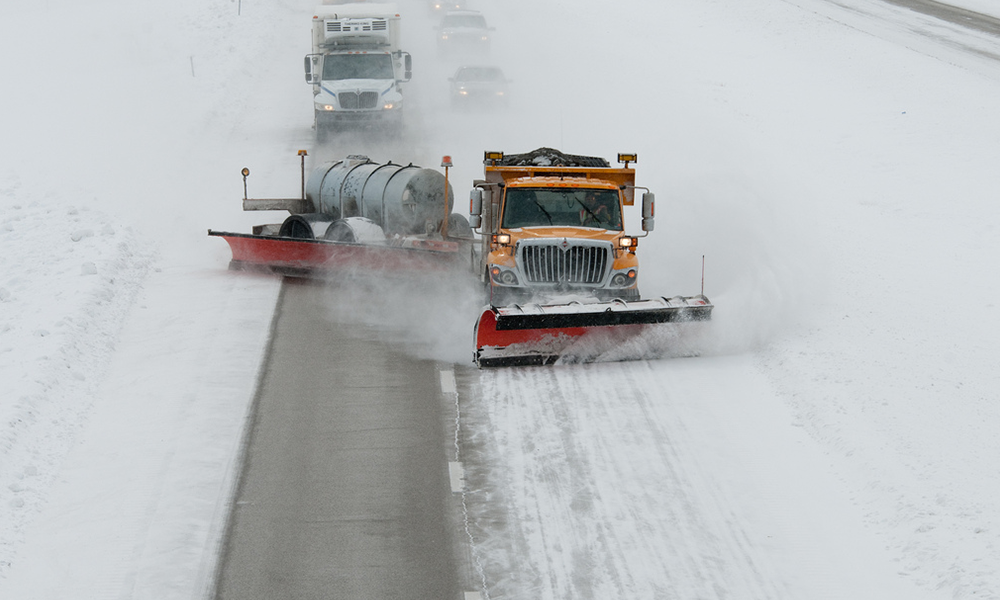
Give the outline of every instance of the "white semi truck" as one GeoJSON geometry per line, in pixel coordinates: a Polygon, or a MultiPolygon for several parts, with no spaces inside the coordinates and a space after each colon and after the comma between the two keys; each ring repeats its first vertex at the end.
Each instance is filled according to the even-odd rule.
{"type": "Polygon", "coordinates": [[[305,57],[305,80],[313,86],[316,137],[321,141],[334,129],[354,125],[394,128],[401,126],[403,105],[402,84],[411,78],[411,55],[399,49],[400,16],[395,4],[350,3],[346,4],[325,4],[316,8],[312,20],[312,52],[305,57]]]}

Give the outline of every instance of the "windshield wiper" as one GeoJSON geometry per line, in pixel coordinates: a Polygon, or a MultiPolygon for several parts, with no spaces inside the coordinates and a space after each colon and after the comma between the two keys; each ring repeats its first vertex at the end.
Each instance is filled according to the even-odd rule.
{"type": "Polygon", "coordinates": [[[544,208],[541,204],[539,204],[537,200],[534,200],[533,202],[549,221],[549,225],[552,225],[552,218],[550,214],[544,208]]]}
{"type": "MultiPolygon", "coordinates": [[[[593,212],[581,201],[577,199],[577,203],[580,204],[584,211],[594,220],[596,224],[602,224],[601,219],[593,212]]],[[[586,222],[586,220],[583,221],[586,222]]]]}

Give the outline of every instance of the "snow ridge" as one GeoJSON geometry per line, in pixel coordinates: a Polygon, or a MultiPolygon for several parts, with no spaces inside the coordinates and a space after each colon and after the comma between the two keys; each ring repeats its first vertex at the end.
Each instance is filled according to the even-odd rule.
{"type": "Polygon", "coordinates": [[[0,225],[0,244],[14,253],[5,257],[7,266],[0,282],[0,301],[4,309],[0,315],[0,377],[8,390],[18,390],[17,397],[8,397],[0,405],[0,460],[0,481],[15,482],[0,489],[0,504],[11,517],[0,521],[0,579],[4,576],[25,525],[39,512],[59,467],[82,429],[115,348],[120,331],[151,264],[152,252],[137,241],[134,231],[116,224],[105,214],[85,207],[64,206],[35,200],[15,182],[0,187],[2,202],[11,204],[0,225]],[[15,343],[29,335],[35,340],[30,349],[15,343]]]}

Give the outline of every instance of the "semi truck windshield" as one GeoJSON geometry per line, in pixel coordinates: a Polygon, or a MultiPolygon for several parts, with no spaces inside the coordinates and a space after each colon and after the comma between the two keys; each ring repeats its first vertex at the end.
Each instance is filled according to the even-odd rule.
{"type": "Polygon", "coordinates": [[[328,55],[324,56],[323,75],[323,80],[327,81],[334,80],[359,79],[394,79],[392,62],[390,54],[343,54],[341,55],[328,55]]]}
{"type": "Polygon", "coordinates": [[[508,188],[505,197],[502,228],[515,228],[539,226],[558,226],[589,227],[618,231],[622,230],[621,210],[617,191],[608,189],[554,188],[508,188]]]}

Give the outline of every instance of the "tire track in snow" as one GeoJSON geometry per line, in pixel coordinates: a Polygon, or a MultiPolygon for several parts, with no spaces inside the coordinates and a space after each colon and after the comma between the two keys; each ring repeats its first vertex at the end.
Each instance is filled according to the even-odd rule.
{"type": "MultiPolygon", "coordinates": [[[[483,538],[492,597],[583,598],[630,597],[729,597],[778,598],[789,597],[774,585],[767,560],[754,552],[740,515],[708,470],[701,468],[696,454],[701,444],[695,443],[682,418],[687,409],[643,363],[481,372],[482,413],[469,406],[471,427],[493,432],[488,447],[481,448],[487,463],[476,466],[488,482],[479,497],[503,503],[504,520],[489,519],[478,535],[483,538]]],[[[691,392],[689,383],[678,377],[676,394],[691,392]]]]}

